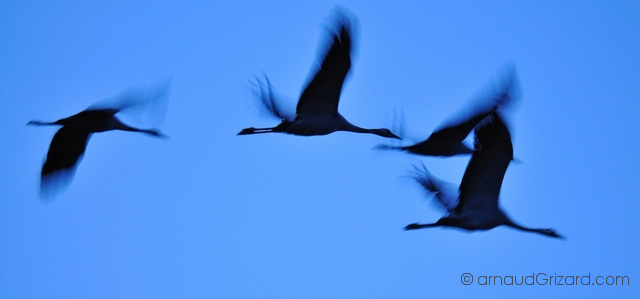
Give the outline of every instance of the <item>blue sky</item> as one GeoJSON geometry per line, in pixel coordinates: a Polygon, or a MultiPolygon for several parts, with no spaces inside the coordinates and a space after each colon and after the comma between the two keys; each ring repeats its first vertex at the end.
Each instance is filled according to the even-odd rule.
{"type": "Polygon", "coordinates": [[[469,157],[429,158],[371,149],[389,140],[376,136],[341,132],[326,136],[304,137],[276,134],[235,136],[242,128],[277,124],[259,112],[248,81],[264,72],[292,109],[315,62],[335,1],[163,1],[131,3],[127,1],[3,1],[0,7],[0,133],[5,140],[0,150],[0,166],[5,172],[0,181],[0,298],[373,298],[478,297],[637,297],[640,274],[639,187],[638,130],[640,126],[640,5],[637,1],[581,2],[467,1],[339,2],[358,18],[352,69],[344,87],[339,108],[345,118],[362,127],[392,127],[394,111],[403,110],[408,135],[419,141],[490,85],[506,64],[517,68],[522,97],[509,116],[515,156],[523,162],[508,168],[501,193],[501,205],[517,222],[534,227],[552,227],[569,238],[563,241],[501,227],[487,232],[469,233],[452,229],[401,230],[408,223],[436,221],[441,215],[406,175],[412,164],[424,163],[435,176],[458,184],[469,157]],[[125,131],[94,134],[70,187],[52,203],[42,204],[38,197],[38,175],[55,128],[25,126],[30,119],[55,120],[79,112],[95,102],[116,95],[127,88],[148,86],[172,78],[168,112],[160,130],[171,137],[167,141],[125,131]],[[460,280],[461,274],[519,276],[541,273],[552,275],[628,275],[631,286],[464,286],[460,280]]]}

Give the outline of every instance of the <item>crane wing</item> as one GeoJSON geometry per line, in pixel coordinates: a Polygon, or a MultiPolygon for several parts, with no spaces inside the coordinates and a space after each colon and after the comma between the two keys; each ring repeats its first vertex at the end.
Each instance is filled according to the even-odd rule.
{"type": "Polygon", "coordinates": [[[452,155],[464,147],[462,142],[479,122],[493,111],[483,111],[485,112],[473,115],[469,118],[465,119],[458,123],[435,131],[425,140],[413,145],[402,147],[401,149],[420,154],[433,155],[452,155]]]}
{"type": "Polygon", "coordinates": [[[513,157],[513,148],[510,134],[506,126],[498,114],[494,112],[479,124],[475,129],[475,137],[480,149],[473,153],[462,179],[459,189],[460,191],[460,203],[456,210],[457,213],[461,213],[465,210],[481,210],[491,208],[497,208],[498,204],[498,198],[505,173],[507,168],[513,157]]]}
{"type": "Polygon", "coordinates": [[[70,126],[63,126],[54,136],[50,145],[46,160],[41,171],[41,186],[40,193],[43,199],[50,198],[66,188],[72,179],[78,162],[85,151],[88,140],[90,136],[89,132],[70,126]]]}
{"type": "Polygon", "coordinates": [[[252,87],[252,92],[256,98],[260,99],[261,104],[263,104],[259,106],[269,115],[281,120],[293,121],[295,117],[291,113],[287,114],[283,112],[283,108],[277,100],[274,94],[272,86],[269,80],[265,74],[265,80],[264,84],[258,77],[255,77],[256,81],[253,88],[252,87]]]}
{"type": "Polygon", "coordinates": [[[424,141],[410,146],[402,147],[403,150],[407,150],[416,153],[433,154],[447,154],[447,152],[454,152],[462,149],[466,147],[462,142],[476,126],[480,122],[499,108],[507,106],[511,103],[514,96],[512,94],[517,91],[517,85],[515,71],[514,67],[510,67],[502,74],[499,84],[499,90],[492,89],[485,94],[476,97],[468,106],[465,112],[458,115],[453,120],[446,122],[441,128],[437,129],[424,141]]]}
{"type": "Polygon", "coordinates": [[[342,14],[339,19],[339,25],[338,32],[331,32],[332,36],[332,40],[328,50],[319,68],[313,78],[306,87],[301,95],[297,105],[296,112],[299,117],[323,115],[331,115],[337,113],[340,94],[346,76],[350,68],[351,64],[350,51],[351,53],[351,44],[350,21],[342,14]]]}
{"type": "Polygon", "coordinates": [[[422,170],[414,165],[414,179],[429,193],[434,193],[438,205],[446,209],[449,214],[454,211],[459,202],[459,192],[453,184],[437,178],[428,171],[423,164],[422,170]]]}
{"type": "Polygon", "coordinates": [[[144,121],[144,124],[137,124],[140,125],[154,127],[159,126],[164,120],[168,106],[169,91],[171,84],[171,78],[146,88],[130,88],[123,91],[118,95],[114,97],[101,100],[93,104],[83,111],[115,111],[114,114],[120,112],[129,115],[128,120],[136,122],[144,121]]]}

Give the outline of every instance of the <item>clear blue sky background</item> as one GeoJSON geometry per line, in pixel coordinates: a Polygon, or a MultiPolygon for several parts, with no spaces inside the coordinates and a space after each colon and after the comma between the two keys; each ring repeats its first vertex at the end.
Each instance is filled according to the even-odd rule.
{"type": "Polygon", "coordinates": [[[371,150],[386,139],[377,136],[339,132],[327,136],[303,137],[275,134],[235,136],[243,127],[276,125],[259,111],[248,87],[253,76],[265,73],[292,108],[314,64],[334,1],[101,1],[1,1],[0,12],[0,169],[0,298],[289,298],[564,297],[600,297],[637,298],[640,294],[639,166],[638,145],[640,122],[640,1],[341,1],[358,19],[353,68],[343,90],[339,111],[353,123],[365,127],[392,127],[394,110],[404,109],[407,130],[414,139],[423,138],[492,82],[507,63],[516,65],[523,97],[510,115],[515,154],[524,163],[509,166],[501,194],[501,205],[517,222],[534,227],[552,227],[569,238],[564,241],[503,228],[473,233],[441,228],[407,232],[401,230],[407,223],[435,221],[442,215],[425,200],[421,189],[405,176],[412,164],[423,162],[436,176],[458,184],[469,157],[442,159],[371,150]],[[69,189],[51,204],[42,204],[37,196],[39,172],[55,129],[25,126],[30,119],[54,120],[77,113],[96,101],[116,95],[128,87],[147,86],[172,77],[169,110],[161,129],[172,138],[164,140],[127,132],[110,132],[94,135],[69,189]],[[462,286],[460,276],[466,272],[475,275],[525,276],[540,272],[555,275],[628,275],[631,286],[462,286]]]}

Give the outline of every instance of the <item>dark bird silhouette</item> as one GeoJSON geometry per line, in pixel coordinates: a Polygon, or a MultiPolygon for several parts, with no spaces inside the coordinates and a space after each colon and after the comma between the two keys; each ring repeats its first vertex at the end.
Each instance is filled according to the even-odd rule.
{"type": "Polygon", "coordinates": [[[347,131],[359,133],[370,133],[384,137],[400,139],[388,129],[367,129],[356,126],[348,122],[338,111],[338,106],[341,90],[346,76],[351,66],[351,59],[350,55],[352,46],[351,21],[340,11],[337,18],[338,25],[337,32],[331,32],[331,44],[318,71],[302,93],[297,105],[295,118],[287,117],[277,108],[268,78],[266,82],[266,87],[258,80],[259,95],[264,105],[270,113],[282,121],[279,125],[269,128],[256,128],[252,127],[243,129],[238,135],[244,135],[277,132],[304,136],[325,135],[338,131],[347,131]]]}
{"type": "Polygon", "coordinates": [[[436,130],[425,140],[416,144],[408,146],[393,146],[382,144],[375,147],[378,149],[391,149],[405,151],[415,154],[429,156],[451,156],[465,154],[470,154],[475,151],[463,142],[477,124],[500,107],[509,103],[514,96],[514,92],[517,87],[516,77],[514,68],[509,68],[498,92],[494,92],[490,95],[481,97],[472,103],[477,107],[470,108],[468,113],[464,116],[436,130]]]}
{"type": "Polygon", "coordinates": [[[135,132],[140,132],[157,137],[166,137],[157,130],[153,129],[143,129],[135,128],[125,124],[114,115],[122,110],[130,110],[137,106],[149,105],[153,102],[165,97],[170,83],[167,83],[155,90],[142,93],[129,91],[123,92],[118,98],[101,101],[72,116],[52,122],[47,122],[32,120],[27,124],[36,126],[55,125],[63,126],[55,134],[50,144],[46,159],[41,171],[40,195],[43,200],[49,199],[65,189],[72,179],[78,163],[85,151],[90,136],[94,133],[116,130],[135,132]],[[113,108],[100,108],[109,105],[113,108]]]}
{"type": "Polygon", "coordinates": [[[425,168],[421,171],[417,167],[416,180],[429,192],[434,192],[437,200],[447,211],[448,215],[431,224],[423,224],[415,223],[407,225],[404,229],[409,230],[442,226],[456,227],[468,230],[488,230],[503,225],[524,231],[537,233],[552,237],[564,238],[551,229],[528,228],[514,222],[498,207],[498,199],[501,187],[506,170],[513,158],[513,151],[511,139],[508,129],[495,111],[475,128],[476,143],[483,149],[474,152],[467,167],[458,190],[454,190],[451,185],[433,177],[425,168]]]}

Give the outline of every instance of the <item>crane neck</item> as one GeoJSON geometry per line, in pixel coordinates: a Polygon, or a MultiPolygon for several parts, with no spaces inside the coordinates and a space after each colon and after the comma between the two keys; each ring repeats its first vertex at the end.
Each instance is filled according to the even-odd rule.
{"type": "Polygon", "coordinates": [[[45,122],[37,120],[32,120],[28,122],[27,125],[43,126],[52,125],[60,125],[54,122],[45,122]]]}

